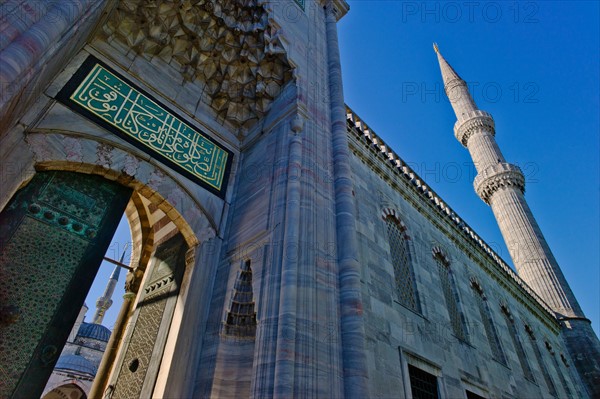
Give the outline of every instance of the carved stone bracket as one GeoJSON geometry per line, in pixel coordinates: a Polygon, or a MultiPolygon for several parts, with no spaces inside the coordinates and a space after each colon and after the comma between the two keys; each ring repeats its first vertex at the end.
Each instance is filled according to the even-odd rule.
{"type": "Polygon", "coordinates": [[[523,194],[525,190],[525,180],[523,174],[518,166],[507,163],[499,163],[488,168],[475,177],[474,186],[476,192],[483,201],[489,204],[490,199],[495,192],[501,188],[510,187],[517,187],[523,194]]]}
{"type": "Polygon", "coordinates": [[[273,101],[279,94],[284,85],[293,79],[291,66],[281,39],[281,29],[269,18],[266,8],[255,0],[206,0],[194,1],[156,0],[152,1],[124,0],[117,5],[100,35],[108,42],[116,40],[148,59],[158,57],[181,73],[186,80],[201,83],[203,87],[203,97],[216,112],[219,117],[232,123],[235,127],[248,129],[259,119],[267,113],[273,101]]]}
{"type": "Polygon", "coordinates": [[[467,147],[469,138],[476,132],[482,130],[487,130],[493,137],[495,134],[495,124],[491,114],[480,110],[476,110],[467,114],[464,120],[460,120],[456,122],[454,128],[455,136],[460,143],[465,147],[467,147]]]}

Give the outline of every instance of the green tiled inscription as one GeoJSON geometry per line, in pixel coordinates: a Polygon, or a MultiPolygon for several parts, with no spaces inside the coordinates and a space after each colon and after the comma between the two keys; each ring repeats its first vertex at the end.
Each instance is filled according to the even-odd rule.
{"type": "Polygon", "coordinates": [[[229,153],[222,148],[145,95],[128,84],[99,64],[96,64],[69,98],[85,109],[132,138],[171,161],[218,191],[222,189],[229,153]]]}

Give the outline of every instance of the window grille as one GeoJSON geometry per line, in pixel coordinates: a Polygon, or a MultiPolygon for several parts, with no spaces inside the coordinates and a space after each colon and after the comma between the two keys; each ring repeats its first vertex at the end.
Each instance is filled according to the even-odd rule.
{"type": "Polygon", "coordinates": [[[518,359],[522,368],[525,378],[535,383],[535,379],[530,365],[525,352],[517,329],[512,315],[508,309],[504,305],[502,309],[509,331],[511,337],[517,354],[518,359]]]}
{"type": "Polygon", "coordinates": [[[561,370],[560,365],[556,357],[551,345],[547,342],[546,341],[546,346],[551,357],[556,371],[559,376],[560,379],[568,398],[572,398],[573,397],[572,392],[566,379],[564,374],[561,370]]]}
{"type": "Polygon", "coordinates": [[[467,335],[464,317],[459,308],[459,300],[454,280],[450,268],[450,264],[445,257],[438,255],[434,255],[438,268],[442,288],[454,335],[461,340],[467,342],[467,335]]]}
{"type": "Polygon", "coordinates": [[[437,383],[437,377],[425,371],[411,365],[408,365],[410,380],[410,382],[413,399],[439,399],[437,383]]]}
{"type": "Polygon", "coordinates": [[[395,282],[398,294],[398,299],[401,304],[419,313],[419,305],[416,293],[414,274],[413,273],[408,245],[408,241],[396,220],[392,218],[387,218],[386,222],[391,255],[391,260],[393,265],[394,271],[395,282]]]}
{"type": "Polygon", "coordinates": [[[503,351],[501,345],[488,304],[484,294],[478,284],[473,284],[477,304],[484,328],[492,353],[493,358],[502,364],[507,365],[506,359],[503,351]]]}
{"type": "Polygon", "coordinates": [[[530,341],[532,346],[540,368],[544,377],[546,384],[551,395],[555,397],[557,396],[555,385],[552,379],[549,374],[547,367],[544,361],[536,339],[530,326],[526,326],[526,330],[530,337],[530,341]]]}

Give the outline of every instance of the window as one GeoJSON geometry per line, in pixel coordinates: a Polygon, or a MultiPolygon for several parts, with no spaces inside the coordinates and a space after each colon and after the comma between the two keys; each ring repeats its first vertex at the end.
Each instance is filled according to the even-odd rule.
{"type": "Polygon", "coordinates": [[[484,328],[491,350],[494,359],[504,365],[507,365],[506,359],[502,349],[501,345],[487,301],[487,299],[480,285],[474,280],[472,280],[472,287],[475,293],[477,304],[484,328]]]}
{"type": "Polygon", "coordinates": [[[256,331],[256,324],[257,326],[255,307],[253,296],[252,283],[252,277],[251,260],[246,260],[243,264],[236,280],[230,306],[230,310],[227,315],[224,325],[224,331],[225,335],[249,338],[254,338],[256,331]]]}
{"type": "Polygon", "coordinates": [[[555,355],[555,353],[550,343],[546,342],[545,341],[545,345],[554,364],[555,370],[559,376],[560,379],[566,394],[568,398],[572,398],[573,396],[569,386],[563,372],[561,371],[559,362],[558,361],[555,355]]]}
{"type": "Polygon", "coordinates": [[[408,367],[410,379],[411,391],[414,399],[438,399],[439,397],[438,393],[437,378],[436,376],[409,364],[408,367]]]}
{"type": "Polygon", "coordinates": [[[485,399],[484,397],[472,392],[467,390],[466,393],[467,399],[485,399]]]}
{"type": "Polygon", "coordinates": [[[518,359],[522,367],[525,378],[530,381],[535,382],[534,376],[527,358],[512,315],[510,311],[506,305],[502,305],[501,308],[507,324],[511,338],[517,354],[518,359]]]}
{"type": "Polygon", "coordinates": [[[467,342],[467,336],[465,319],[459,308],[459,300],[453,276],[450,270],[450,261],[443,253],[439,247],[433,247],[433,256],[437,264],[443,293],[445,298],[446,305],[449,315],[452,329],[455,336],[461,340],[467,342]]]}
{"type": "Polygon", "coordinates": [[[549,374],[547,367],[544,361],[536,339],[532,329],[529,325],[526,325],[525,328],[530,338],[530,342],[534,350],[534,352],[543,375],[550,394],[556,397],[557,395],[555,385],[549,374]]]}
{"type": "Polygon", "coordinates": [[[409,238],[404,233],[405,229],[397,219],[393,217],[387,217],[385,220],[387,228],[391,259],[394,270],[395,284],[397,289],[399,302],[406,307],[417,312],[420,312],[415,285],[415,280],[412,268],[408,243],[409,238]]]}

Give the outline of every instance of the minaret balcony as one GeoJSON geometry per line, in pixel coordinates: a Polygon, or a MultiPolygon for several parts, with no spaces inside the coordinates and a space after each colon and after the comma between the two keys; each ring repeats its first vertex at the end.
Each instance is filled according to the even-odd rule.
{"type": "Polygon", "coordinates": [[[454,126],[454,131],[456,139],[465,147],[467,147],[468,139],[475,133],[482,130],[488,131],[491,135],[495,135],[495,124],[492,115],[487,112],[480,110],[475,110],[466,114],[464,118],[459,119],[454,126]]]}
{"type": "Polygon", "coordinates": [[[524,176],[520,168],[515,165],[507,163],[498,163],[487,168],[476,176],[474,182],[474,187],[476,192],[481,199],[488,204],[493,194],[500,189],[514,187],[524,193],[525,189],[525,181],[524,176]]]}

